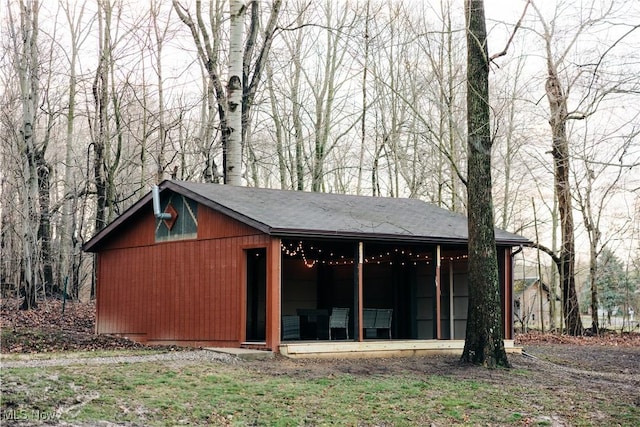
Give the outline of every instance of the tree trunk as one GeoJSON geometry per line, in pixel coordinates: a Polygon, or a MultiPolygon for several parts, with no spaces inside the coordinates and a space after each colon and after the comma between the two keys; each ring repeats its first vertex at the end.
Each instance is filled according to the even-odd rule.
{"type": "Polygon", "coordinates": [[[73,207],[76,197],[72,197],[75,193],[75,188],[72,184],[73,178],[72,168],[73,156],[73,145],[75,122],[75,115],[77,84],[77,74],[76,70],[80,45],[80,25],[84,10],[83,5],[77,17],[73,15],[72,9],[68,1],[63,7],[70,30],[71,46],[69,70],[68,107],[66,121],[65,150],[64,179],[64,200],[62,210],[60,237],[60,270],[58,276],[58,282],[62,284],[66,277],[71,276],[70,286],[71,294],[76,295],[77,283],[74,279],[75,263],[73,218],[75,214],[73,207]]]}
{"type": "MultiPolygon", "coordinates": [[[[38,200],[37,151],[35,146],[36,134],[36,114],[39,100],[38,85],[38,71],[37,36],[38,32],[37,15],[39,8],[38,1],[24,3],[20,1],[20,46],[15,39],[15,51],[17,55],[18,72],[22,110],[22,124],[18,138],[18,144],[21,156],[23,181],[22,208],[23,239],[22,243],[23,255],[21,296],[25,297],[19,309],[26,310],[36,307],[38,247],[37,234],[39,227],[38,200]]],[[[8,17],[12,23],[12,16],[8,17]]]]}
{"type": "Polygon", "coordinates": [[[109,32],[111,16],[110,3],[101,1],[98,8],[99,46],[99,62],[97,67],[92,89],[97,124],[95,128],[97,133],[94,138],[93,145],[94,150],[93,169],[94,182],[96,189],[96,201],[95,232],[99,231],[106,226],[107,218],[106,208],[107,204],[106,152],[108,137],[107,108],[108,100],[108,69],[109,43],[109,32]]]}
{"type": "Polygon", "coordinates": [[[40,261],[42,265],[43,284],[46,293],[47,285],[52,293],[57,294],[61,291],[54,280],[53,267],[53,257],[51,241],[52,236],[51,229],[51,225],[50,168],[45,159],[45,147],[36,151],[35,156],[35,163],[37,174],[38,195],[40,216],[37,237],[40,244],[40,261]]]}
{"type": "Polygon", "coordinates": [[[278,170],[280,189],[289,189],[288,182],[293,182],[293,177],[287,173],[287,158],[285,155],[284,137],[283,126],[278,107],[277,97],[274,86],[273,72],[269,64],[267,64],[266,75],[267,84],[266,87],[269,97],[275,137],[275,146],[278,159],[278,170]]]}
{"type": "Polygon", "coordinates": [[[227,88],[227,100],[228,104],[227,115],[227,132],[225,178],[225,184],[238,186],[242,185],[242,104],[243,90],[242,85],[243,57],[243,33],[245,5],[242,0],[230,0],[230,11],[231,17],[230,30],[229,73],[227,88]]]}
{"type": "MultiPolygon", "coordinates": [[[[167,30],[167,25],[161,30],[158,20],[160,13],[161,1],[154,1],[150,6],[150,12],[152,20],[156,46],[156,66],[158,94],[158,139],[156,159],[157,170],[156,173],[156,182],[159,183],[164,179],[165,163],[165,155],[167,140],[167,127],[165,119],[164,83],[163,66],[163,53],[164,41],[167,30]]],[[[144,143],[142,149],[142,153],[146,152],[144,143]]],[[[145,162],[141,162],[143,167],[145,162]]]]}
{"type": "Polygon", "coordinates": [[[360,148],[356,191],[357,196],[362,194],[362,186],[364,163],[364,155],[366,150],[367,140],[366,134],[367,102],[367,85],[369,54],[370,46],[371,42],[369,32],[370,10],[370,1],[367,0],[366,4],[364,42],[363,74],[362,79],[362,107],[360,143],[360,148]]]}
{"type": "Polygon", "coordinates": [[[561,229],[561,246],[559,256],[560,261],[559,266],[564,319],[567,332],[571,335],[582,335],[584,331],[580,315],[575,282],[575,250],[574,231],[569,174],[570,163],[569,154],[569,149],[566,132],[567,108],[567,102],[555,69],[549,55],[548,60],[548,75],[545,88],[550,108],[550,123],[552,134],[552,153],[554,164],[555,187],[560,217],[561,229]]]}
{"type": "Polygon", "coordinates": [[[469,239],[469,304],[465,343],[461,362],[479,364],[489,367],[509,366],[504,346],[500,304],[498,267],[493,215],[493,206],[491,188],[491,146],[488,77],[489,68],[483,0],[465,0],[465,13],[467,25],[467,56],[468,164],[468,203],[469,217],[468,221],[469,239]]]}
{"type": "MultiPolygon", "coordinates": [[[[291,52],[293,56],[292,59],[294,67],[291,90],[292,115],[291,119],[293,123],[295,143],[295,155],[294,157],[295,165],[291,168],[295,178],[293,189],[300,191],[304,191],[304,136],[302,123],[303,119],[301,114],[303,102],[300,98],[299,94],[302,70],[301,55],[303,44],[303,35],[302,31],[298,31],[295,41],[294,48],[291,52]]],[[[303,15],[299,14],[296,21],[296,25],[303,26],[303,15]]]]}
{"type": "MultiPolygon", "coordinates": [[[[242,30],[246,5],[240,0],[230,0],[231,21],[230,40],[231,50],[229,60],[229,78],[226,91],[218,73],[219,59],[219,42],[222,38],[221,33],[222,24],[221,13],[218,9],[221,2],[211,3],[209,14],[210,29],[207,28],[201,0],[195,1],[196,17],[195,22],[186,6],[181,5],[178,0],[172,0],[173,7],[180,19],[190,30],[201,62],[207,73],[207,87],[210,100],[215,92],[219,122],[220,136],[223,153],[223,170],[225,183],[241,185],[242,144],[247,130],[251,108],[262,74],[275,32],[277,19],[279,15],[281,0],[273,0],[270,17],[263,34],[264,38],[254,63],[251,63],[258,29],[259,1],[251,2],[252,10],[252,22],[247,44],[243,50],[242,30]],[[236,110],[240,115],[240,121],[235,116],[236,110]],[[251,70],[254,74],[249,78],[251,70]],[[238,71],[238,56],[240,62],[238,71]]],[[[206,152],[207,164],[205,171],[205,180],[216,181],[217,177],[213,152],[206,152]]],[[[210,101],[206,137],[203,142],[205,146],[213,146],[213,137],[209,131],[213,126],[213,103],[210,101]]]]}

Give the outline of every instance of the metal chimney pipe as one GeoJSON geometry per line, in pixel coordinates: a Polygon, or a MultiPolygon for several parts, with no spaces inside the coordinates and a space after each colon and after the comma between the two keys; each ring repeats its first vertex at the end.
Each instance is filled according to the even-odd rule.
{"type": "Polygon", "coordinates": [[[159,188],[157,185],[153,185],[152,190],[153,208],[155,217],[162,220],[167,220],[172,218],[171,213],[161,212],[160,205],[160,197],[159,188]]]}

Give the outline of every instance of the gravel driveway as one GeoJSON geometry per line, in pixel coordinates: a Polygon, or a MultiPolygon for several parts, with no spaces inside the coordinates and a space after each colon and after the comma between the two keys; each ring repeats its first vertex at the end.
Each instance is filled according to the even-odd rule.
{"type": "Polygon", "coordinates": [[[102,365],[128,363],[151,362],[161,362],[184,361],[199,362],[218,361],[226,363],[234,363],[238,361],[237,357],[230,355],[207,350],[194,350],[192,351],[178,351],[154,354],[140,355],[114,356],[90,357],[77,358],[69,357],[46,359],[35,359],[12,361],[1,361],[2,368],[54,367],[59,366],[82,365],[102,365]]]}

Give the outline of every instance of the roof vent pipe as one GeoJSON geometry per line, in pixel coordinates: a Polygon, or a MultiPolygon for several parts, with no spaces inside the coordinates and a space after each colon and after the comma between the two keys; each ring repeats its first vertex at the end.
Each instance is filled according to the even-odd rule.
{"type": "Polygon", "coordinates": [[[152,188],[152,192],[153,204],[154,214],[156,218],[162,220],[167,220],[172,218],[171,213],[161,212],[160,205],[160,201],[159,188],[156,184],[152,188]]]}

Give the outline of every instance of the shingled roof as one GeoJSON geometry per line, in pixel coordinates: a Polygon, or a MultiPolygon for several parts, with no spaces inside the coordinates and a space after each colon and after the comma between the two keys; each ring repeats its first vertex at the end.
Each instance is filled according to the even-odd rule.
{"type": "MultiPolygon", "coordinates": [[[[200,183],[171,180],[160,184],[161,191],[170,190],[190,198],[202,204],[270,235],[282,237],[317,238],[347,238],[367,240],[431,243],[467,243],[467,218],[417,199],[374,197],[228,186],[216,184],[200,183]]],[[[83,247],[89,252],[100,240],[146,205],[151,203],[151,194],[148,194],[107,227],[99,232],[83,247]]],[[[496,242],[501,245],[527,245],[532,243],[522,236],[496,229],[496,242]]]]}

